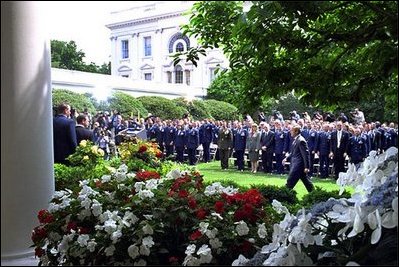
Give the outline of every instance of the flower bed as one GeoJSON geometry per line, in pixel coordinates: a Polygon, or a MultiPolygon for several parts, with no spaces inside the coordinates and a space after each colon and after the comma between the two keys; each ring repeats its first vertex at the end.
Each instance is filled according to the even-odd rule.
{"type": "MultiPolygon", "coordinates": [[[[265,212],[266,201],[256,189],[241,192],[232,187],[225,187],[218,183],[205,187],[201,175],[197,172],[173,170],[162,179],[151,171],[128,172],[128,167],[124,164],[110,174],[97,179],[82,180],[78,190],[65,189],[56,192],[47,210],[40,211],[38,216],[40,224],[32,232],[33,245],[42,265],[155,265],[162,264],[170,265],[229,264],[241,254],[251,258],[260,246],[267,241],[267,232],[276,220],[265,212]]],[[[146,152],[139,145],[138,153],[146,152]]]]}
{"type": "Polygon", "coordinates": [[[314,205],[309,211],[302,209],[296,216],[292,214],[279,201],[273,201],[273,207],[280,213],[286,215],[281,222],[274,225],[273,241],[265,246],[250,260],[241,254],[232,265],[290,265],[354,265],[358,264],[377,265],[397,265],[397,243],[398,235],[397,231],[398,219],[398,149],[392,147],[383,154],[377,156],[374,150],[357,171],[354,165],[350,165],[347,173],[341,173],[337,182],[343,191],[344,186],[350,185],[356,188],[351,198],[331,199],[314,205]]]}

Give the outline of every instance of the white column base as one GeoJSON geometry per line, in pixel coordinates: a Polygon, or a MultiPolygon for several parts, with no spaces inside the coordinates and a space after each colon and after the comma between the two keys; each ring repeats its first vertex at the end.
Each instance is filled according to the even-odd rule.
{"type": "Polygon", "coordinates": [[[35,252],[32,252],[27,255],[22,256],[18,257],[2,257],[1,260],[1,266],[38,266],[39,262],[39,258],[35,258],[34,253],[35,252]]]}

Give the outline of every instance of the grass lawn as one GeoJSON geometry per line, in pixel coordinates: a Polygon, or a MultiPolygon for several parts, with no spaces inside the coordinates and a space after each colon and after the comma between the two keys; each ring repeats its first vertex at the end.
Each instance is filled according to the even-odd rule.
{"type": "MultiPolygon", "coordinates": [[[[262,184],[280,186],[285,186],[287,177],[287,175],[275,175],[265,174],[262,172],[258,172],[255,174],[251,173],[250,170],[246,170],[243,172],[239,172],[235,167],[230,165],[228,170],[222,170],[220,166],[220,161],[214,161],[207,163],[200,163],[196,165],[200,173],[204,175],[204,181],[233,181],[243,186],[249,187],[251,185],[257,185],[262,184]]],[[[336,183],[335,179],[325,179],[313,178],[312,181],[314,185],[319,187],[327,191],[340,190],[336,183]]],[[[306,188],[300,180],[293,189],[297,192],[298,199],[302,199],[302,198],[307,192],[306,188]]]]}

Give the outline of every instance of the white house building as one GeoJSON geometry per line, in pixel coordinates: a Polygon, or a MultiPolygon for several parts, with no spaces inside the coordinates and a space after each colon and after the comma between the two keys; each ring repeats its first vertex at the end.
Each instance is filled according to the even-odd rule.
{"type": "Polygon", "coordinates": [[[111,31],[112,50],[111,55],[111,69],[112,75],[122,76],[134,80],[149,80],[161,84],[173,84],[175,88],[184,87],[184,90],[202,91],[209,86],[215,75],[215,69],[219,66],[226,69],[229,63],[220,49],[207,50],[207,55],[200,58],[197,68],[190,62],[182,61],[174,67],[172,55],[177,52],[184,51],[188,48],[197,46],[196,38],[183,35],[180,26],[189,22],[189,17],[187,13],[195,1],[159,1],[141,6],[117,11],[111,13],[110,23],[106,25],[111,31]]]}

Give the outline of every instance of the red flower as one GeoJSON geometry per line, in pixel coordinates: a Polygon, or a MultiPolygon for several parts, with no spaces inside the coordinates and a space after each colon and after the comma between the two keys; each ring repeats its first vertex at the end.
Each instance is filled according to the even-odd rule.
{"type": "Polygon", "coordinates": [[[45,253],[45,251],[40,247],[36,247],[35,250],[35,256],[40,257],[44,255],[45,253]]]}
{"type": "Polygon", "coordinates": [[[159,150],[156,154],[157,159],[158,158],[161,158],[163,155],[164,154],[160,151],[159,150]]]}
{"type": "Polygon", "coordinates": [[[207,215],[207,211],[203,208],[199,208],[201,209],[197,210],[196,215],[197,218],[201,220],[205,218],[207,215]]]}
{"type": "Polygon", "coordinates": [[[151,179],[159,179],[160,177],[159,173],[158,173],[155,171],[141,171],[136,173],[136,179],[140,181],[143,181],[151,179]]]}
{"type": "Polygon", "coordinates": [[[222,214],[224,211],[224,202],[220,201],[216,201],[216,202],[214,206],[215,211],[220,214],[222,214]]]}
{"type": "Polygon", "coordinates": [[[77,223],[73,221],[72,221],[68,223],[67,228],[67,232],[71,232],[71,230],[75,230],[76,232],[77,228],[77,223]]]}
{"type": "Polygon", "coordinates": [[[95,182],[95,186],[98,188],[100,188],[102,186],[102,182],[99,180],[95,182]]]}
{"type": "Polygon", "coordinates": [[[197,230],[191,234],[189,238],[190,240],[194,240],[199,239],[202,235],[202,233],[198,230],[197,230]]]}
{"type": "Polygon", "coordinates": [[[141,153],[148,151],[147,150],[147,146],[145,145],[141,145],[139,148],[138,152],[141,153]]]}
{"type": "Polygon", "coordinates": [[[182,198],[186,198],[188,196],[188,192],[187,191],[183,189],[184,190],[180,190],[178,194],[179,197],[182,198]]]}
{"type": "Polygon", "coordinates": [[[32,232],[32,234],[31,238],[34,243],[40,242],[42,239],[46,238],[47,234],[47,230],[42,227],[38,226],[37,228],[36,226],[32,232]]]}
{"type": "Polygon", "coordinates": [[[78,227],[78,233],[81,234],[89,234],[90,233],[90,229],[86,227],[78,227]]]}
{"type": "Polygon", "coordinates": [[[43,210],[45,209],[41,210],[40,210],[38,214],[38,218],[40,223],[50,223],[54,221],[53,215],[47,210],[43,210]]]}
{"type": "Polygon", "coordinates": [[[197,203],[195,198],[191,197],[189,197],[188,200],[188,205],[191,209],[195,209],[197,207],[197,203]]]}

